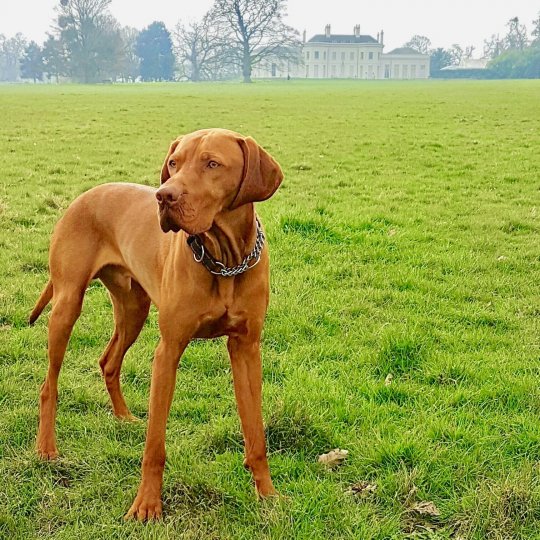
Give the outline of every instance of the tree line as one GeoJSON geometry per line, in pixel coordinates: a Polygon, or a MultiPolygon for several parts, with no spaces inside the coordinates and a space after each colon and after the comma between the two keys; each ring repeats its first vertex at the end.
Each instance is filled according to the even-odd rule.
{"type": "Polygon", "coordinates": [[[77,82],[90,83],[119,80],[127,82],[140,78],[145,81],[191,80],[195,81],[234,78],[242,75],[244,82],[250,82],[253,69],[270,58],[288,59],[299,62],[301,46],[298,32],[284,23],[286,0],[216,0],[208,13],[200,21],[185,25],[179,21],[171,33],[162,22],[156,21],[140,31],[130,27],[122,27],[108,10],[112,0],[60,0],[56,7],[52,31],[42,45],[33,41],[29,43],[20,32],[10,39],[0,34],[0,81],[13,81],[20,78],[41,81],[46,77],[58,81],[63,77],[77,82]]]}
{"type": "MultiPolygon", "coordinates": [[[[44,43],[28,42],[20,32],[9,39],[0,33],[0,81],[14,81],[20,78],[40,81],[46,78],[58,81],[64,79],[86,83],[121,81],[219,80],[242,77],[245,82],[250,82],[253,68],[275,61],[302,62],[299,33],[283,21],[286,9],[286,0],[216,0],[207,14],[199,21],[187,24],[178,22],[171,33],[162,22],[156,21],[142,30],[120,25],[108,10],[112,0],[59,0],[53,20],[52,29],[44,43]]],[[[507,22],[507,34],[501,38],[497,34],[484,41],[483,57],[490,58],[488,75],[501,78],[519,77],[540,78],[540,12],[529,35],[526,26],[516,17],[507,22]]],[[[430,73],[432,77],[440,76],[442,69],[473,57],[475,50],[473,46],[462,47],[456,44],[449,48],[433,48],[429,37],[416,35],[403,45],[431,57],[430,73]]]]}
{"type": "MultiPolygon", "coordinates": [[[[498,35],[493,35],[489,38],[484,40],[483,58],[489,60],[485,76],[497,78],[540,78],[540,11],[537,18],[532,23],[532,29],[530,35],[525,24],[522,24],[518,17],[511,18],[506,24],[507,32],[502,38],[498,35]]],[[[431,48],[431,41],[427,36],[415,35],[404,46],[409,47],[421,53],[430,55],[430,73],[433,78],[440,75],[442,69],[448,66],[459,65],[464,61],[472,58],[476,49],[473,45],[463,48],[458,43],[447,49],[441,48],[431,48]]]]}

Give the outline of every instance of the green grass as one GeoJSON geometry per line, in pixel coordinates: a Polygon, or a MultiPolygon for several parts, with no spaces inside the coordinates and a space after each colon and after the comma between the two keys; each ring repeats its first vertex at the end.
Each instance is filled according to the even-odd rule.
{"type": "MultiPolygon", "coordinates": [[[[540,82],[291,82],[245,85],[177,85],[0,87],[0,269],[0,537],[12,539],[44,538],[365,539],[402,538],[523,539],[540,538],[539,234],[540,230],[540,82]],[[264,335],[264,408],[273,478],[283,498],[269,503],[257,503],[249,475],[242,467],[242,443],[224,342],[193,342],[183,358],[168,427],[164,491],[165,517],[161,523],[145,525],[122,522],[138,487],[146,424],[124,424],[113,419],[97,362],[112,330],[112,312],[104,287],[92,284],[70,344],[61,377],[57,432],[61,458],[56,463],[41,463],[34,454],[38,393],[46,368],[46,314],[30,329],[25,321],[47,279],[48,241],[53,225],[71,200],[86,189],[107,181],[135,181],[155,186],[168,143],[179,134],[216,125],[252,135],[276,157],[285,170],[285,181],[275,197],[257,208],[268,232],[272,261],[272,298],[264,335]],[[338,446],[350,451],[342,467],[328,472],[317,464],[317,456],[338,446]],[[436,519],[417,517],[409,509],[419,501],[433,501],[442,514],[436,519]],[[364,481],[377,484],[376,492],[362,496],[348,494],[351,485],[364,481]],[[391,386],[383,384],[388,372],[394,374],[391,386]]],[[[126,358],[122,381],[132,412],[146,420],[151,362],[158,335],[154,311],[142,335],[126,358]]]]}

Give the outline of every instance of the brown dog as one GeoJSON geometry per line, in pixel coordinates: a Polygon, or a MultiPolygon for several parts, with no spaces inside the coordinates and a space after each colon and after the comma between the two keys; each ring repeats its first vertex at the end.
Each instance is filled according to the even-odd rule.
{"type": "Polygon", "coordinates": [[[269,262],[263,236],[252,203],[269,198],[280,185],[283,175],[278,163],[252,139],[224,129],[199,130],[177,139],[171,145],[161,173],[162,186],[158,190],[134,184],[105,184],[92,189],[75,199],[55,228],[50,246],[50,279],[30,317],[30,323],[34,322],[52,297],[53,305],[49,325],[48,351],[49,367],[41,392],[37,451],[42,458],[53,459],[58,455],[55,434],[55,424],[58,376],[72,329],[81,311],[85,290],[92,279],[99,278],[109,290],[114,308],[115,330],[100,363],[115,414],[119,418],[132,418],[120,389],[119,376],[124,355],[139,335],[152,302],[158,307],[161,339],[155,353],[152,374],[147,435],[142,466],[142,480],[136,497],[127,515],[141,520],[158,518],[162,513],[161,492],[165,455],[166,423],[173,396],[179,359],[191,339],[227,336],[236,398],[245,441],[245,466],[251,470],[259,496],[275,494],[268,468],[261,405],[261,372],[260,338],[269,298],[269,262]],[[156,215],[156,198],[158,203],[159,221],[156,215]],[[171,230],[179,234],[163,234],[171,230]]]}

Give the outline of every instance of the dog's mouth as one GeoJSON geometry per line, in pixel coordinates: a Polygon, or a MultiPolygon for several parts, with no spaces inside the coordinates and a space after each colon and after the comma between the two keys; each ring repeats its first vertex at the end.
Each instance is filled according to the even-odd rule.
{"type": "Polygon", "coordinates": [[[163,232],[166,233],[172,231],[175,233],[179,232],[182,228],[172,216],[170,211],[167,209],[162,209],[160,208],[159,212],[159,216],[160,226],[163,232]]]}
{"type": "Polygon", "coordinates": [[[182,213],[175,207],[159,205],[159,210],[158,212],[161,230],[165,233],[171,231],[177,233],[182,230],[191,235],[200,234],[206,231],[208,229],[202,229],[194,223],[186,223],[186,219],[182,219],[182,213]]]}

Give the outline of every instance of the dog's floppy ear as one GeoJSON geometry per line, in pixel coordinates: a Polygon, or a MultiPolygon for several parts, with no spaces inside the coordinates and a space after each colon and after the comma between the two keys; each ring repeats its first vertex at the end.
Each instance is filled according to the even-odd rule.
{"type": "Polygon", "coordinates": [[[239,189],[229,209],[234,209],[251,202],[256,202],[265,200],[272,196],[283,180],[283,174],[280,166],[267,152],[258,145],[254,139],[250,137],[237,139],[244,155],[244,166],[243,175],[239,189]]]}
{"type": "Polygon", "coordinates": [[[165,159],[161,171],[161,184],[165,183],[170,177],[168,168],[168,164],[170,157],[177,147],[183,137],[179,137],[173,141],[170,146],[169,150],[165,159]]]}

